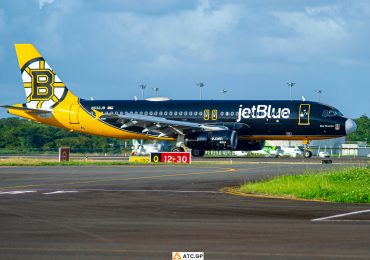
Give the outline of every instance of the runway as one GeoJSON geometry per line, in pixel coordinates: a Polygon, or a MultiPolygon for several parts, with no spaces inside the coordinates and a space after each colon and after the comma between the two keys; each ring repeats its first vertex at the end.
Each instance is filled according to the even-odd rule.
{"type": "Polygon", "coordinates": [[[205,253],[205,259],[370,259],[370,205],[330,203],[236,196],[223,193],[222,188],[277,175],[302,172],[306,170],[316,171],[337,167],[350,167],[352,163],[325,165],[297,161],[282,163],[248,163],[216,164],[215,162],[180,166],[176,165],[148,165],[92,167],[0,167],[0,259],[171,259],[171,251],[200,251],[205,253]],[[361,213],[347,215],[351,212],[361,213]]]}

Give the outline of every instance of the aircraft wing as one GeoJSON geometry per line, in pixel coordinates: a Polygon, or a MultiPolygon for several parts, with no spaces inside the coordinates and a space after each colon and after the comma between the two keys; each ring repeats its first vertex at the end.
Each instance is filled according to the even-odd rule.
{"type": "Polygon", "coordinates": [[[190,130],[209,131],[228,130],[228,128],[222,125],[216,125],[195,123],[186,121],[174,120],[170,120],[162,117],[142,115],[138,114],[128,113],[124,115],[103,115],[99,118],[108,123],[112,123],[119,126],[122,129],[127,129],[131,127],[138,127],[142,128],[142,133],[145,134],[156,135],[159,137],[173,137],[179,135],[183,135],[190,130]]]}
{"type": "Polygon", "coordinates": [[[4,108],[18,110],[37,115],[44,116],[48,115],[52,115],[52,110],[41,109],[37,109],[31,108],[23,107],[8,105],[0,105],[0,107],[2,107],[4,108]]]}

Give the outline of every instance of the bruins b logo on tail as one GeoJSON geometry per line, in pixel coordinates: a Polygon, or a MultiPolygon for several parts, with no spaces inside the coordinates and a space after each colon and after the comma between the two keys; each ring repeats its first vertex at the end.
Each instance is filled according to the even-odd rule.
{"type": "Polygon", "coordinates": [[[54,84],[54,73],[50,70],[43,70],[39,69],[41,70],[30,70],[31,78],[31,84],[32,93],[30,97],[31,102],[32,101],[42,101],[40,100],[46,101],[51,99],[54,95],[53,86],[54,88],[53,82],[54,84]]]}
{"type": "Polygon", "coordinates": [[[16,44],[16,50],[20,67],[27,100],[26,106],[29,108],[51,109],[64,99],[68,91],[68,89],[52,69],[45,61],[34,47],[32,44],[16,44]]]}

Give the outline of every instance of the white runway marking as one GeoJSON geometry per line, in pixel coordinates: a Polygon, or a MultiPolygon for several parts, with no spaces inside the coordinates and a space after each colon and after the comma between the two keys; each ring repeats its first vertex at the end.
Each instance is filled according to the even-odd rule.
{"type": "MultiPolygon", "coordinates": [[[[333,219],[347,216],[360,214],[365,213],[366,213],[370,212],[370,209],[366,210],[364,210],[351,212],[342,214],[339,214],[331,216],[319,218],[313,219],[310,221],[322,221],[329,220],[333,219]]],[[[336,221],[338,221],[337,219],[336,221]]]]}
{"type": "Polygon", "coordinates": [[[52,192],[42,193],[44,195],[58,194],[69,193],[76,193],[79,191],[71,191],[65,190],[67,191],[59,190],[61,191],[56,191],[52,192]]]}
{"type": "Polygon", "coordinates": [[[38,191],[33,191],[25,190],[23,191],[14,191],[0,192],[0,195],[7,194],[14,195],[28,193],[33,193],[38,191]]]}

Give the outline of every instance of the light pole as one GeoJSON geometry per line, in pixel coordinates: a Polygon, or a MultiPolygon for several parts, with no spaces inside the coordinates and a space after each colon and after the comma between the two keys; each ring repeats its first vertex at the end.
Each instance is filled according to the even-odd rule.
{"type": "Polygon", "coordinates": [[[143,97],[141,97],[143,101],[144,99],[144,92],[146,88],[146,85],[144,84],[143,84],[139,85],[139,86],[141,90],[141,96],[143,97]]]}
{"type": "Polygon", "coordinates": [[[318,102],[320,102],[320,95],[322,94],[322,90],[315,90],[316,94],[317,92],[318,98],[318,102]]]}
{"type": "Polygon", "coordinates": [[[153,87],[152,90],[153,90],[154,96],[156,96],[159,89],[158,87],[153,87]]]}
{"type": "Polygon", "coordinates": [[[204,83],[200,82],[201,83],[197,83],[197,87],[198,85],[200,89],[200,100],[202,100],[202,88],[205,86],[204,83]]]}
{"type": "Polygon", "coordinates": [[[224,98],[225,94],[229,91],[228,90],[222,89],[220,92],[222,97],[224,98]]]}
{"type": "Polygon", "coordinates": [[[290,89],[290,99],[292,102],[292,87],[297,83],[293,82],[287,82],[287,84],[290,89]]]}

